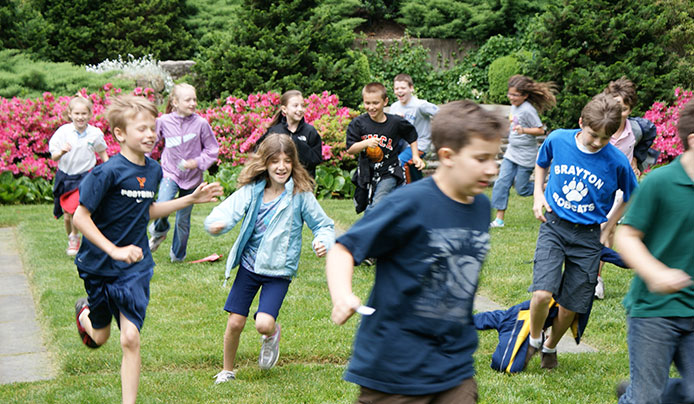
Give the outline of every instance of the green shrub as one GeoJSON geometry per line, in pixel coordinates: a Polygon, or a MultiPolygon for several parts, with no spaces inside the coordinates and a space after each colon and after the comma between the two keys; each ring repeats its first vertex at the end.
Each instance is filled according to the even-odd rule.
{"type": "Polygon", "coordinates": [[[19,0],[0,1],[0,31],[2,34],[0,37],[0,49],[19,49],[34,54],[42,54],[48,49],[48,39],[47,25],[43,17],[33,6],[31,2],[19,0]]]}
{"type": "Polygon", "coordinates": [[[193,53],[196,43],[185,24],[184,16],[194,14],[195,9],[188,7],[186,1],[168,0],[150,0],[144,1],[128,0],[104,1],[39,0],[34,0],[35,7],[43,16],[46,21],[48,43],[49,48],[40,55],[54,61],[69,61],[76,64],[94,64],[106,59],[113,59],[120,55],[132,54],[137,57],[151,54],[158,60],[189,58],[193,53]]]}
{"type": "Polygon", "coordinates": [[[492,103],[506,103],[507,99],[506,95],[508,90],[508,79],[515,74],[519,74],[521,70],[521,66],[518,60],[512,55],[497,58],[489,67],[488,73],[489,87],[488,101],[492,103]]]}
{"type": "Polygon", "coordinates": [[[333,198],[344,199],[348,199],[352,198],[355,190],[355,186],[351,181],[353,170],[351,172],[336,166],[332,166],[323,164],[316,167],[316,195],[318,199],[329,199],[333,198]]]}
{"type": "Polygon", "coordinates": [[[25,176],[15,178],[10,171],[5,171],[0,174],[0,204],[22,204],[45,203],[53,201],[52,184],[47,180],[43,178],[37,178],[31,179],[25,176]]]}
{"type": "Polygon", "coordinates": [[[14,49],[0,50],[0,97],[9,98],[15,97],[30,98],[41,97],[43,92],[70,95],[85,87],[89,93],[98,91],[107,83],[113,83],[113,85],[126,91],[132,90],[135,86],[133,81],[114,78],[115,72],[103,74],[92,73],[88,72],[82,67],[76,66],[66,62],[56,63],[40,61],[36,61],[26,54],[14,49]]]}
{"type": "Polygon", "coordinates": [[[478,43],[482,43],[488,38],[495,35],[510,35],[516,31],[515,26],[517,22],[527,17],[544,10],[549,1],[511,0],[465,0],[402,0],[401,17],[397,21],[408,27],[409,31],[418,36],[438,38],[453,38],[478,43]]]}
{"type": "Polygon", "coordinates": [[[231,94],[238,95],[272,90],[282,92],[295,87],[306,93],[320,92],[329,87],[346,105],[358,105],[361,97],[360,90],[369,78],[368,62],[362,53],[350,49],[355,35],[344,26],[332,23],[335,17],[327,9],[317,8],[317,2],[297,0],[275,3],[247,0],[240,10],[239,23],[231,27],[228,33],[214,37],[207,36],[203,40],[204,48],[193,69],[197,79],[195,83],[200,98],[210,100],[231,94]]]}
{"type": "Polygon", "coordinates": [[[575,127],[582,108],[591,97],[604,89],[608,82],[624,75],[636,83],[639,99],[633,111],[634,116],[640,114],[656,100],[671,100],[674,87],[678,85],[687,88],[694,88],[694,31],[691,27],[691,20],[694,15],[694,3],[681,0],[666,0],[655,2],[634,2],[626,0],[609,1],[601,0],[566,0],[562,6],[551,7],[540,18],[534,26],[533,41],[537,44],[538,56],[531,62],[530,74],[535,80],[556,82],[560,90],[557,99],[557,107],[549,111],[545,117],[549,127],[575,127]]]}

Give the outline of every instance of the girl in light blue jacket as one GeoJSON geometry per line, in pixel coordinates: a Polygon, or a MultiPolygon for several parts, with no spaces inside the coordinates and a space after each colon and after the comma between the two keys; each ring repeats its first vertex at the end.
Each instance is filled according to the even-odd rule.
{"type": "Polygon", "coordinates": [[[229,279],[232,268],[238,266],[237,274],[224,307],[229,316],[224,336],[224,368],[216,375],[215,385],[235,379],[234,364],[241,333],[244,328],[252,301],[260,289],[258,309],[254,316],[256,328],[263,338],[258,365],[263,369],[271,369],[275,364],[279,356],[280,326],[276,319],[292,278],[296,275],[301,249],[302,230],[304,221],[314,234],[313,249],[317,257],[323,257],[335,241],[333,222],[325,213],[313,195],[313,180],[299,161],[295,145],[290,137],[284,134],[270,134],[261,144],[255,153],[250,156],[237,181],[239,189],[213,210],[204,222],[205,229],[214,236],[230,231],[243,218],[239,235],[231,250],[227,260],[225,277],[229,279]]]}

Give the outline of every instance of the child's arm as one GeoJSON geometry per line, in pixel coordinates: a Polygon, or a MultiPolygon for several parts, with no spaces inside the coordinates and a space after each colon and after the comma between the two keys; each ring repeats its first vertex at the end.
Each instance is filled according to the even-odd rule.
{"type": "Polygon", "coordinates": [[[326,276],[333,306],[331,317],[332,321],[339,325],[344,324],[354,313],[361,303],[359,298],[352,291],[352,281],[354,264],[354,260],[351,253],[347,248],[340,244],[335,244],[330,250],[327,255],[326,264],[326,276]]]}
{"type": "Polygon", "coordinates": [[[78,230],[92,243],[103,251],[114,260],[121,261],[131,264],[140,261],[143,257],[143,253],[141,248],[134,245],[130,245],[123,247],[119,247],[106,238],[94,223],[91,217],[91,212],[84,206],[80,204],[76,210],[73,217],[73,223],[78,230]]]}
{"type": "Polygon", "coordinates": [[[219,151],[219,146],[211,127],[207,122],[201,127],[200,140],[202,144],[202,148],[199,156],[189,159],[187,159],[183,165],[184,168],[189,170],[198,168],[202,171],[208,170],[217,159],[219,151]]]}
{"type": "Polygon", "coordinates": [[[175,211],[193,204],[212,202],[217,200],[216,196],[221,196],[223,193],[223,189],[218,182],[208,184],[204,182],[197,187],[193,193],[186,196],[163,202],[155,202],[150,205],[149,212],[150,218],[153,219],[165,217],[175,211]]]}
{"type": "Polygon", "coordinates": [[[318,257],[322,257],[326,255],[327,251],[335,244],[335,239],[334,224],[333,220],[328,217],[312,193],[304,193],[302,200],[302,218],[311,230],[314,236],[312,246],[315,253],[318,257]]]}
{"type": "Polygon", "coordinates": [[[549,168],[544,168],[536,164],[535,169],[535,178],[533,198],[533,211],[536,218],[542,222],[546,222],[546,219],[544,215],[543,208],[547,211],[552,211],[551,207],[548,204],[544,195],[544,182],[549,168]]]}
{"type": "Polygon", "coordinates": [[[410,145],[412,152],[412,161],[415,166],[418,170],[422,170],[425,166],[425,164],[423,160],[419,157],[419,152],[417,144],[417,141],[413,141],[415,142],[410,143],[410,145]]]}
{"type": "Polygon", "coordinates": [[[619,219],[623,216],[626,209],[627,204],[622,200],[620,200],[618,205],[612,213],[608,218],[608,221],[603,224],[601,231],[600,241],[604,246],[609,246],[609,242],[610,236],[614,231],[619,219]]]}
{"type": "Polygon", "coordinates": [[[668,267],[652,255],[642,240],[644,235],[640,230],[628,225],[622,225],[616,232],[615,239],[622,253],[620,254],[625,262],[629,265],[646,284],[650,292],[663,294],[676,292],[693,284],[691,277],[683,270],[668,267]]]}
{"type": "Polygon", "coordinates": [[[51,153],[51,158],[53,161],[57,161],[61,159],[60,158],[71,150],[71,145],[69,142],[65,142],[65,144],[58,150],[53,153],[51,153]]]}
{"type": "Polygon", "coordinates": [[[371,137],[353,144],[347,149],[348,154],[357,155],[368,147],[378,147],[379,139],[375,137],[371,137]]]}
{"type": "Polygon", "coordinates": [[[109,160],[109,157],[106,150],[102,150],[104,151],[98,152],[99,157],[101,158],[102,162],[105,162],[109,160]]]}
{"type": "Polygon", "coordinates": [[[519,134],[528,134],[534,136],[541,136],[545,134],[545,131],[543,127],[523,127],[520,125],[515,125],[513,128],[514,131],[519,134]]]}
{"type": "Polygon", "coordinates": [[[217,235],[225,233],[231,230],[247,213],[250,207],[254,185],[245,185],[235,191],[221,203],[215,207],[205,219],[203,224],[206,231],[212,235],[217,235]]]}

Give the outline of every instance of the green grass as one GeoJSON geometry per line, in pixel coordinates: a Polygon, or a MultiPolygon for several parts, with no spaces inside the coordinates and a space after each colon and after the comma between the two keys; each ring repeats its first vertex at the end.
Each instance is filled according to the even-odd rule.
{"type": "MultiPolygon", "coordinates": [[[[315,257],[310,250],[311,233],[305,229],[303,250],[298,277],[293,281],[281,312],[280,320],[283,325],[282,354],[277,366],[263,373],[256,367],[260,340],[251,320],[243,334],[237,358],[237,381],[214,387],[212,376],[222,368],[222,339],[227,315],[222,308],[229,290],[223,287],[224,262],[175,265],[168,261],[169,239],[154,255],[156,266],[148,315],[142,331],[142,374],[138,401],[142,403],[294,403],[352,403],[356,397],[357,387],[340,379],[350,354],[357,318],[352,319],[343,327],[334,326],[329,319],[331,306],[324,274],[324,261],[315,257]]],[[[86,349],[78,339],[74,324],[74,301],[85,293],[71,258],[64,254],[66,240],[61,222],[52,218],[50,205],[0,206],[0,226],[16,226],[20,251],[33,291],[46,345],[55,362],[57,376],[54,380],[0,386],[0,403],[114,403],[120,400],[120,368],[121,354],[116,327],[106,345],[97,350],[86,349]]],[[[496,344],[496,332],[480,332],[480,347],[475,355],[480,403],[614,403],[614,385],[628,376],[625,319],[621,299],[626,292],[631,275],[629,271],[609,265],[605,268],[606,300],[596,302],[583,341],[601,351],[594,354],[559,354],[559,368],[549,373],[539,368],[539,361],[534,361],[526,372],[512,377],[489,369],[490,358],[496,344]]],[[[505,228],[492,230],[492,248],[486,262],[480,282],[480,292],[508,307],[529,298],[533,253],[539,224],[531,213],[532,199],[512,195],[505,228]]],[[[190,261],[215,253],[227,255],[236,235],[235,231],[217,238],[210,237],[202,230],[202,222],[212,206],[195,206],[188,255],[190,261]]],[[[351,201],[326,200],[320,203],[341,229],[347,229],[356,218],[351,201]]],[[[360,267],[355,271],[355,292],[365,300],[373,280],[372,269],[360,267]]]]}

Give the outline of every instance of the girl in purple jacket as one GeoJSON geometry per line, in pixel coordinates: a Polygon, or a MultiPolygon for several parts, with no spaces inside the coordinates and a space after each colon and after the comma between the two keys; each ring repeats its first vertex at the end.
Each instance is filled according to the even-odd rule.
{"type": "MultiPolygon", "coordinates": [[[[217,160],[219,147],[212,129],[207,120],[196,113],[197,100],[195,88],[188,84],[182,83],[174,86],[171,92],[165,114],[156,119],[157,142],[164,139],[164,147],[161,159],[163,178],[159,186],[157,202],[165,201],[191,194],[203,180],[203,173],[217,160]]],[[[190,227],[192,205],[176,212],[175,226],[170,254],[171,262],[180,262],[185,259],[190,227]]],[[[167,216],[153,222],[149,227],[150,236],[149,245],[152,252],[157,250],[166,237],[170,227],[167,216]]]]}

